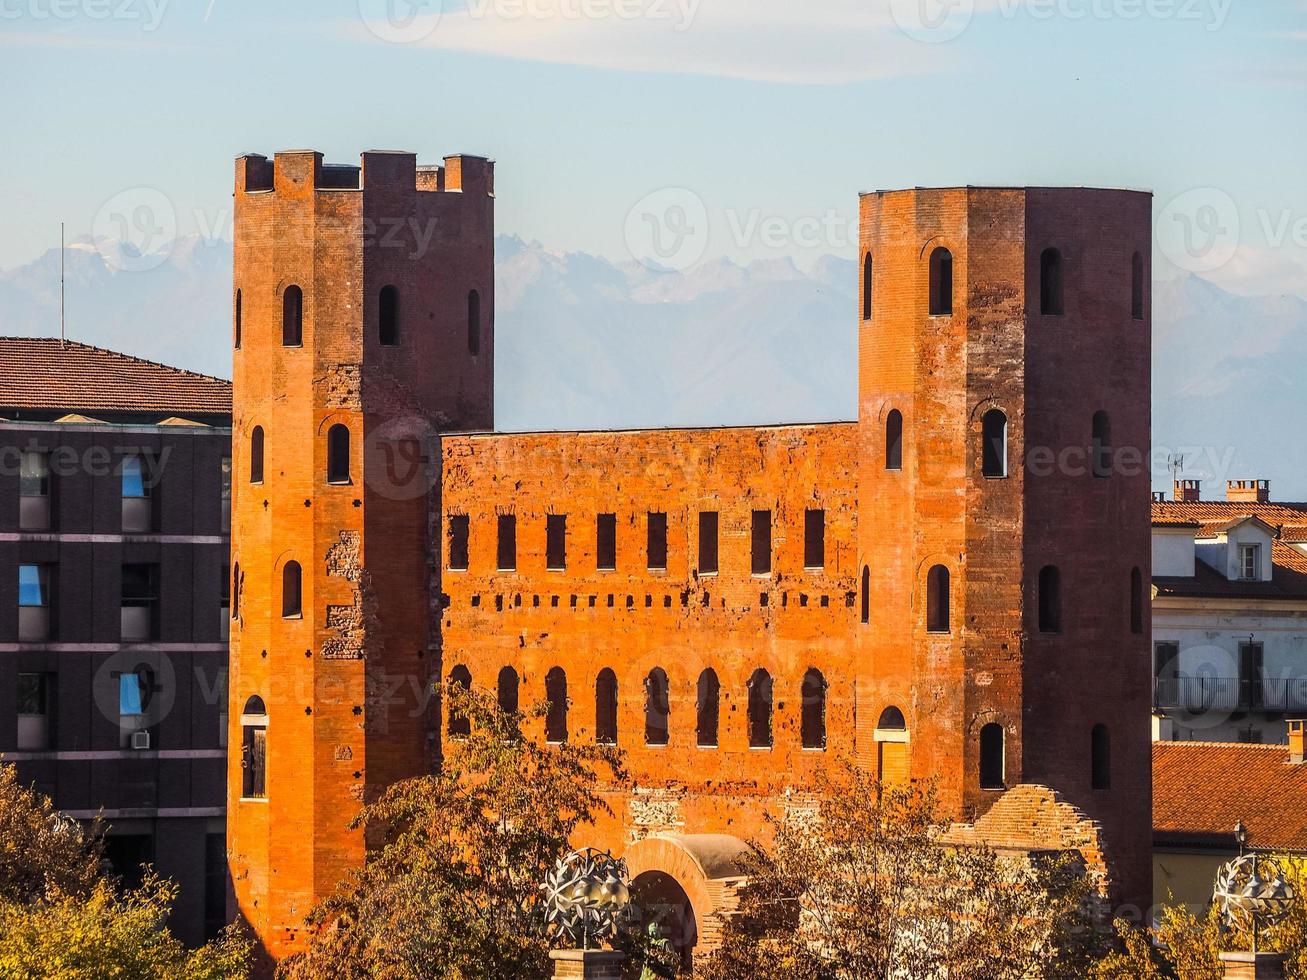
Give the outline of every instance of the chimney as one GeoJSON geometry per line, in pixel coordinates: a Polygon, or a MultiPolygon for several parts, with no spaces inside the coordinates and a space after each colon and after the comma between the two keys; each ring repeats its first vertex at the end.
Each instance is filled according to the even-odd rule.
{"type": "Polygon", "coordinates": [[[1173,501],[1184,503],[1195,503],[1201,501],[1201,481],[1193,479],[1175,479],[1173,493],[1173,501]]]}
{"type": "Polygon", "coordinates": [[[1289,762],[1294,765],[1303,765],[1307,758],[1307,721],[1301,720],[1289,720],[1288,724],[1289,738],[1289,762]]]}
{"type": "Polygon", "coordinates": [[[1227,480],[1226,497],[1227,501],[1232,502],[1265,504],[1270,502],[1269,480],[1227,480]]]}

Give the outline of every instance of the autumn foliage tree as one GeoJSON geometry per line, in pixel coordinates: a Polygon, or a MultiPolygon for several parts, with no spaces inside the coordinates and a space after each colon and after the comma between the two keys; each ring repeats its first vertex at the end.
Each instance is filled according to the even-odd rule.
{"type": "Polygon", "coordinates": [[[929,791],[886,788],[850,766],[816,793],[815,808],[804,818],[792,816],[773,822],[774,842],[754,848],[745,868],[749,880],[739,912],[724,923],[724,944],[708,959],[702,974],[708,980],[754,980],[761,977],[785,977],[794,980],[857,980],[892,977],[896,980],[1024,980],[1031,977],[1085,977],[1099,940],[1093,884],[1075,858],[1060,855],[1028,860],[1006,859],[983,847],[949,845],[929,791]]]}
{"type": "Polygon", "coordinates": [[[440,772],[396,784],[363,810],[352,825],[365,833],[373,847],[369,860],[313,911],[309,920],[317,930],[306,952],[283,963],[278,975],[286,980],[332,977],[341,980],[485,980],[549,976],[551,969],[540,907],[540,885],[558,858],[569,852],[574,831],[609,810],[596,786],[623,779],[619,756],[612,748],[577,744],[545,745],[523,732],[548,712],[544,703],[523,714],[502,712],[489,695],[452,684],[445,693],[449,713],[467,734],[446,740],[440,772]]]}

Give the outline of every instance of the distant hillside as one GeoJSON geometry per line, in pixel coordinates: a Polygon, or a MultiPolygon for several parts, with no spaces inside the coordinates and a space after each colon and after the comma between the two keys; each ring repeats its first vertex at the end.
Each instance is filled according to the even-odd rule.
{"type": "MultiPolygon", "coordinates": [[[[502,429],[734,424],[849,419],[856,415],[855,264],[829,256],[804,272],[786,258],[740,266],[722,259],[683,272],[654,273],[633,262],[619,264],[585,253],[562,253],[503,235],[497,241],[497,416],[502,429]]],[[[1154,443],[1168,452],[1186,451],[1188,475],[1212,480],[1239,477],[1272,478],[1277,498],[1307,498],[1307,443],[1296,428],[1307,416],[1307,303],[1295,297],[1239,297],[1194,275],[1158,284],[1155,294],[1154,385],[1154,443]]],[[[179,241],[167,263],[149,272],[121,272],[88,241],[71,246],[67,256],[69,337],[204,372],[229,376],[231,243],[192,238],[179,241]]],[[[52,334],[58,331],[58,252],[53,250],[27,266],[0,274],[0,334],[52,334]]]]}

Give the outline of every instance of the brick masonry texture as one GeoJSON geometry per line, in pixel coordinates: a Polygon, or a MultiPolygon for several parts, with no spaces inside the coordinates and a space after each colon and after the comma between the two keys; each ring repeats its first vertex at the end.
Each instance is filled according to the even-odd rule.
{"type": "Polygon", "coordinates": [[[390,782],[435,764],[444,727],[422,687],[462,666],[487,690],[511,669],[523,706],[544,699],[551,670],[566,676],[568,739],[590,741],[597,736],[596,682],[605,668],[617,676],[617,736],[636,784],[629,793],[606,788],[615,811],[576,841],[654,860],[687,891],[703,939],[737,881],[727,858],[708,867],[695,855],[732,853],[723,843],[766,835],[765,815],[812,811],[817,775],[842,756],[893,777],[936,781],[946,814],[1003,846],[1043,833],[1048,845],[1103,853],[1117,899],[1145,903],[1151,894],[1147,605],[1132,630],[1132,569],[1148,574],[1150,522],[1146,466],[1149,432],[1149,321],[1131,316],[1132,256],[1149,254],[1151,203],[1148,194],[1091,190],[955,188],[864,195],[862,241],[872,260],[872,315],[859,321],[859,420],[836,424],[692,430],[492,434],[492,220],[488,163],[451,157],[443,171],[415,171],[409,155],[365,154],[362,168],[324,168],[315,153],[238,161],[235,285],[244,291],[244,348],[236,353],[234,557],[245,579],[231,685],[234,745],[244,698],[258,693],[269,706],[268,801],[231,801],[229,849],[238,904],[274,957],[297,947],[308,906],[364,857],[364,842],[345,828],[361,803],[390,782]],[[363,218],[439,217],[434,247],[419,259],[368,241],[363,218]],[[749,734],[749,680],[762,668],[773,680],[772,745],[753,746],[749,734]],[[994,407],[1007,414],[1007,477],[982,475],[982,417],[994,407]],[[718,744],[701,747],[696,736],[697,681],[711,667],[721,686],[718,744]],[[825,745],[802,747],[802,682],[811,669],[824,680],[825,745]],[[646,683],[657,667],[668,678],[668,744],[646,745],[646,683]],[[951,249],[955,290],[951,316],[928,312],[930,252],[951,249]],[[339,422],[353,433],[350,486],[325,485],[326,431],[339,422]],[[1006,809],[985,820],[1004,791],[980,786],[984,726],[1001,726],[1006,809]],[[1040,253],[1060,249],[1066,298],[1062,316],[1040,316],[1040,253]],[[399,348],[377,345],[377,295],[384,284],[399,284],[403,314],[399,348]],[[280,347],[281,295],[291,282],[305,288],[304,348],[280,347]],[[1062,631],[1041,634],[1037,612],[1040,569],[1061,569],[1062,631]],[[1118,469],[1102,480],[1087,471],[1094,413],[1108,412],[1118,469]],[[928,630],[928,573],[937,565],[951,573],[949,629],[928,630]],[[303,619],[280,618],[281,566],[292,559],[305,566],[303,619]],[[700,513],[718,514],[718,570],[699,567],[700,513]],[[268,434],[264,484],[242,482],[253,426],[268,434]],[[1110,786],[1092,781],[1091,730],[1110,730],[1110,786]],[[886,418],[895,410],[904,417],[902,468],[886,469],[886,418]],[[817,568],[804,552],[808,510],[824,511],[824,555],[817,568]],[[770,569],[754,569],[755,511],[771,514],[770,569]],[[649,568],[650,515],[666,515],[666,567],[649,568]],[[467,351],[467,291],[482,295],[481,354],[467,351]],[[615,517],[616,567],[600,568],[598,515],[615,517]],[[549,516],[565,516],[565,561],[547,560],[549,516]],[[1039,450],[1073,454],[1047,470],[1023,464],[1039,450]],[[512,560],[500,553],[501,518],[516,528],[512,560]],[[449,546],[467,518],[467,568],[449,546]]]}

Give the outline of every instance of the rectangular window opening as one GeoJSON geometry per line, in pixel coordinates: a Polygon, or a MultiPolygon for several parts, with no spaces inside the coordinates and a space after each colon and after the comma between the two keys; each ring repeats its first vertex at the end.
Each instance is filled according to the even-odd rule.
{"type": "Polygon", "coordinates": [[[469,516],[465,514],[453,514],[448,517],[448,567],[452,570],[467,570],[469,565],[469,516]]]}
{"type": "Polygon", "coordinates": [[[766,510],[755,510],[752,514],[751,559],[751,570],[754,575],[766,575],[772,572],[772,513],[766,510]]]}
{"type": "Polygon", "coordinates": [[[609,571],[616,569],[616,519],[615,514],[598,514],[596,521],[596,562],[598,570],[609,571]]]}
{"type": "Polygon", "coordinates": [[[549,514],[547,518],[547,531],[546,553],[547,566],[549,570],[561,571],[566,569],[566,515],[560,514],[549,514]]]}
{"type": "Polygon", "coordinates": [[[516,532],[516,516],[511,514],[498,515],[497,564],[498,571],[516,571],[517,563],[516,532]]]}
{"type": "Polygon", "coordinates": [[[807,569],[824,569],[825,557],[825,511],[821,509],[808,509],[805,513],[805,555],[804,564],[807,569]]]}
{"type": "Polygon", "coordinates": [[[647,516],[648,527],[647,532],[648,569],[653,570],[667,570],[667,514],[660,512],[650,512],[647,516]]]}
{"type": "Polygon", "coordinates": [[[718,534],[719,516],[717,512],[701,512],[699,516],[699,574],[717,574],[719,569],[719,543],[718,534]]]}

